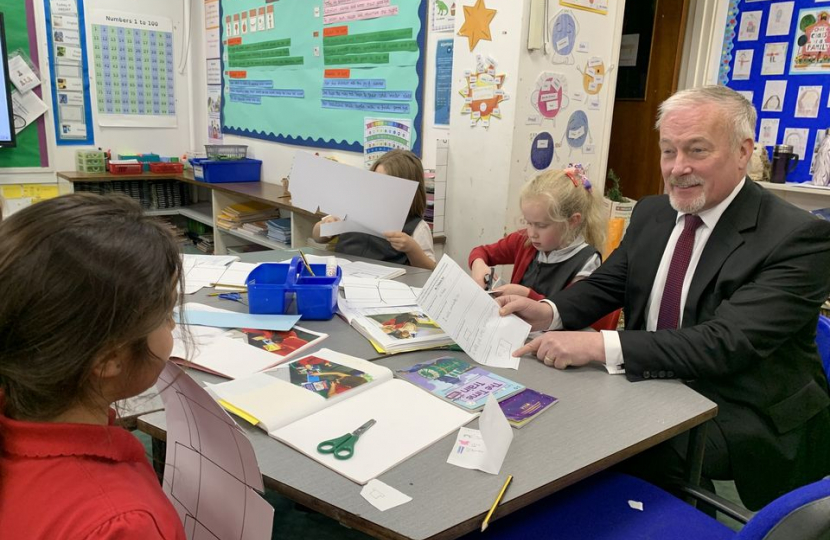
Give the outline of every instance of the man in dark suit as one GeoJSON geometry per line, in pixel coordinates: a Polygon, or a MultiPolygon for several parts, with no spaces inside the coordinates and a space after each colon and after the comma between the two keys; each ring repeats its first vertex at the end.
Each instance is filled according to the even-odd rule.
{"type": "MultiPolygon", "coordinates": [[[[744,177],[752,151],[756,113],[751,103],[729,88],[714,86],[679,91],[660,106],[657,122],[666,195],[645,198],[637,204],[623,243],[595,273],[543,302],[508,296],[499,298],[503,314],[516,313],[538,330],[578,330],[619,306],[625,309],[626,330],[621,332],[547,332],[513,354],[531,353],[557,369],[599,362],[635,381],[652,378],[678,378],[719,405],[719,412],[707,431],[703,476],[712,479],[734,479],[744,503],[753,510],[798,486],[830,474],[830,396],[814,341],[819,307],[830,292],[830,225],[791,205],[744,177]]],[[[682,471],[687,447],[676,437],[637,459],[644,476],[655,481],[682,471]]]]}

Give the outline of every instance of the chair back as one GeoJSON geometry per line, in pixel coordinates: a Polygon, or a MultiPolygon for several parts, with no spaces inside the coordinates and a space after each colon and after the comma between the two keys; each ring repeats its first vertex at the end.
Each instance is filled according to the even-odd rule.
{"type": "Polygon", "coordinates": [[[828,383],[830,383],[830,318],[823,315],[819,315],[816,337],[816,344],[824,367],[825,373],[828,378],[828,383]]]}
{"type": "Polygon", "coordinates": [[[801,487],[778,498],[760,510],[744,527],[736,536],[735,540],[813,540],[830,538],[830,477],[801,487]]]}

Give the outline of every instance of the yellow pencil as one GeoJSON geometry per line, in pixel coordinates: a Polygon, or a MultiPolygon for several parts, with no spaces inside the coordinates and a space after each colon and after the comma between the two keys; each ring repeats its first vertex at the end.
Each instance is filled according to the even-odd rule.
{"type": "Polygon", "coordinates": [[[489,520],[502,499],[513,477],[513,476],[509,474],[504,484],[486,516],[483,521],[481,527],[481,532],[485,531],[489,524],[489,520]]]}
{"type": "Polygon", "coordinates": [[[301,251],[299,251],[299,254],[303,263],[311,276],[314,277],[315,275],[305,257],[304,253],[301,251]]]}

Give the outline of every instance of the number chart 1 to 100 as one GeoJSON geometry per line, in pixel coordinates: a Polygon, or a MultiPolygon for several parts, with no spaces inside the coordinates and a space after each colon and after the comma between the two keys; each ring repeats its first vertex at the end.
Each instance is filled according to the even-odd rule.
{"type": "Polygon", "coordinates": [[[175,115],[174,73],[173,62],[173,33],[114,26],[92,25],[95,64],[98,113],[121,115],[175,115]]]}

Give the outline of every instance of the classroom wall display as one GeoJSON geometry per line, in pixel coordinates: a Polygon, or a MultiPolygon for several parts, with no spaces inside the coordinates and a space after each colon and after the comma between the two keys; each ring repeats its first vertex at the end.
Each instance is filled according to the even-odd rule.
{"type": "Polygon", "coordinates": [[[427,3],[404,0],[361,0],[356,2],[339,0],[220,0],[220,24],[222,55],[222,129],[224,133],[300,145],[363,152],[365,118],[378,116],[409,122],[412,127],[412,150],[420,155],[423,106],[424,59],[427,3]]]}
{"type": "Polygon", "coordinates": [[[452,71],[454,39],[446,39],[437,41],[435,52],[435,86],[434,109],[434,125],[449,127],[452,86],[452,71]]]}
{"type": "MultiPolygon", "coordinates": [[[[0,10],[4,15],[6,38],[6,44],[9,51],[21,50],[28,55],[32,64],[37,68],[39,63],[37,35],[36,31],[33,0],[0,0],[0,10]]],[[[17,146],[12,148],[5,148],[0,151],[0,169],[13,168],[36,168],[48,166],[48,157],[45,122],[42,116],[35,123],[33,128],[24,129],[16,135],[17,146]]],[[[42,87],[38,86],[30,90],[39,98],[42,94],[42,87]]]]}
{"type": "Polygon", "coordinates": [[[431,28],[433,32],[452,32],[454,29],[454,23],[456,8],[456,2],[453,0],[429,0],[431,5],[431,28]]]}
{"type": "Polygon", "coordinates": [[[557,73],[543,72],[538,77],[535,90],[531,93],[531,104],[541,117],[540,122],[528,122],[531,123],[541,123],[541,119],[546,119],[554,122],[557,115],[568,107],[569,103],[567,80],[563,75],[557,73]]]}
{"type": "Polygon", "coordinates": [[[496,15],[498,10],[487,8],[483,0],[476,0],[475,4],[471,6],[463,5],[464,17],[464,21],[458,33],[459,36],[468,37],[469,50],[473,51],[480,40],[491,41],[490,24],[496,15]]]}
{"type": "Polygon", "coordinates": [[[212,144],[220,144],[223,140],[221,125],[221,107],[222,93],[221,62],[220,58],[221,52],[219,32],[220,20],[219,0],[204,0],[205,47],[206,55],[206,65],[207,93],[208,97],[207,110],[208,142],[212,144]]]}
{"type": "Polygon", "coordinates": [[[364,121],[364,167],[370,170],[378,158],[387,152],[396,149],[410,150],[411,146],[412,134],[412,126],[410,121],[386,118],[371,118],[367,117],[364,121]]]}
{"type": "Polygon", "coordinates": [[[96,10],[91,15],[93,50],[96,77],[95,81],[99,124],[103,126],[142,127],[173,127],[177,126],[174,81],[173,25],[170,18],[103,10],[96,10]]]}
{"type": "Polygon", "coordinates": [[[480,123],[484,128],[489,127],[491,118],[501,118],[501,103],[509,98],[503,89],[505,74],[496,74],[496,61],[490,57],[484,58],[478,55],[475,70],[469,70],[464,72],[465,87],[458,92],[464,97],[464,104],[461,110],[461,114],[470,116],[472,127],[480,123]]]}
{"type": "Polygon", "coordinates": [[[771,155],[771,147],[777,144],[793,145],[801,161],[787,178],[788,181],[803,182],[810,180],[813,157],[812,151],[819,136],[830,124],[830,16],[830,3],[816,0],[797,0],[777,2],[762,2],[743,0],[730,0],[719,74],[719,83],[739,91],[752,101],[758,112],[758,124],[756,128],[756,141],[766,146],[771,155]]]}
{"type": "Polygon", "coordinates": [[[89,74],[86,50],[86,35],[84,17],[83,2],[76,0],[44,0],[48,49],[56,139],[57,145],[88,145],[94,142],[90,101],[89,74]]]}
{"type": "Polygon", "coordinates": [[[548,22],[548,29],[546,33],[545,48],[547,54],[551,62],[555,64],[565,64],[569,65],[574,63],[573,51],[577,44],[577,36],[579,28],[576,18],[571,10],[565,9],[555,14],[548,22]]]}

